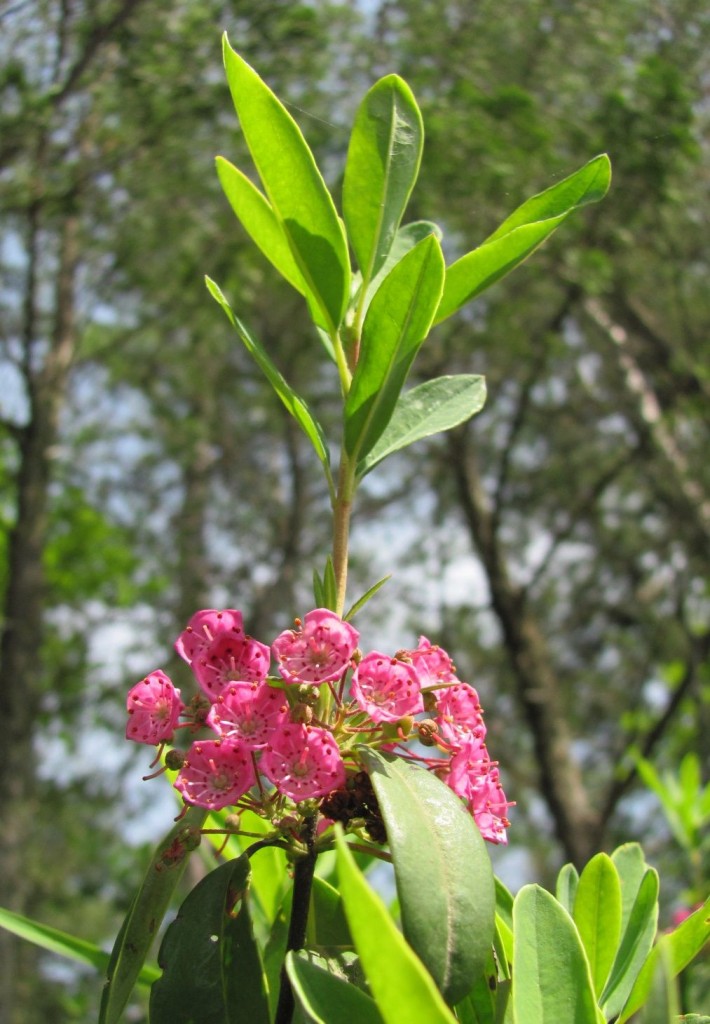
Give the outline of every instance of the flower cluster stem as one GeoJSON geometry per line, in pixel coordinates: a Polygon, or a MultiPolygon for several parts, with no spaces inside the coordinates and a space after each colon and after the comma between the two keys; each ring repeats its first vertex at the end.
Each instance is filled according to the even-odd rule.
{"type": "MultiPolygon", "coordinates": [[[[303,948],[305,944],[311,891],[317,856],[315,846],[317,814],[313,814],[305,820],[302,835],[307,852],[296,860],[294,866],[294,881],[291,914],[287,939],[286,952],[303,948]]],[[[279,998],[273,1024],[291,1024],[295,1004],[292,988],[284,962],[281,968],[279,998]]]]}

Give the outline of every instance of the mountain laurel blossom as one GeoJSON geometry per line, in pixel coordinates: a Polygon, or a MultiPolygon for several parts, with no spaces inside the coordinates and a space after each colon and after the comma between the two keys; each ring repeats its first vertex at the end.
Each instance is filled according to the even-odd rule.
{"type": "Polygon", "coordinates": [[[437,773],[464,802],[486,840],[506,844],[510,802],[505,797],[496,762],[491,761],[485,743],[486,730],[477,690],[459,678],[449,654],[422,636],[416,649],[401,650],[393,657],[378,651],[360,652],[358,630],[331,611],[317,607],[267,645],[245,634],[242,613],[234,609],[197,611],[178,638],[174,648],[192,670],[201,694],[185,707],[175,686],[163,671],[152,672],[129,691],[127,739],[162,747],[178,728],[199,734],[186,751],[167,754],[166,763],[181,765],[174,783],[185,804],[214,809],[248,807],[270,820],[277,829],[319,808],[319,833],[337,821],[375,842],[386,841],[385,831],[358,750],[363,746],[383,750],[437,773]],[[420,739],[428,757],[409,743],[420,739]],[[278,675],[269,675],[272,654],[278,675]]]}

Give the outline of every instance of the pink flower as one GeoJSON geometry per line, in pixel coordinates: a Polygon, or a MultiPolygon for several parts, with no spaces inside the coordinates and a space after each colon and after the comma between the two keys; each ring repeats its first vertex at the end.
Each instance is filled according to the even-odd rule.
{"type": "Polygon", "coordinates": [[[288,717],[288,706],[282,691],[269,686],[266,682],[258,683],[236,682],[228,685],[224,692],[217,697],[207,717],[207,723],[222,739],[238,739],[251,749],[256,749],[266,746],[272,734],[288,717]]]}
{"type": "Polygon", "coordinates": [[[509,824],[506,814],[508,807],[512,805],[507,801],[500,781],[497,767],[491,764],[485,745],[479,737],[471,736],[463,742],[460,750],[452,756],[446,782],[467,804],[484,839],[496,843],[503,844],[507,843],[506,829],[509,824]]]}
{"type": "Polygon", "coordinates": [[[158,669],[130,689],[127,698],[128,721],[126,731],[126,738],[137,742],[155,745],[170,739],[176,726],[183,707],[180,697],[180,692],[164,672],[158,669]]]}
{"type": "Polygon", "coordinates": [[[281,793],[297,802],[326,795],[345,784],[345,769],[337,743],[327,730],[317,727],[290,723],[281,727],[272,738],[261,757],[260,768],[281,793]]]}
{"type": "Polygon", "coordinates": [[[459,683],[442,689],[437,692],[436,721],[442,734],[451,744],[458,745],[467,738],[473,736],[481,740],[485,737],[486,731],[482,716],[482,711],[476,689],[465,683],[459,683]]]}
{"type": "Polygon", "coordinates": [[[417,672],[421,688],[433,687],[441,683],[458,682],[453,663],[447,652],[438,646],[432,645],[426,637],[420,636],[417,649],[405,651],[417,672]]]}
{"type": "Polygon", "coordinates": [[[283,678],[290,683],[320,683],[337,680],[348,667],[359,640],[359,632],[328,609],[315,609],[306,615],[302,626],[282,632],[273,643],[272,650],[279,664],[279,670],[283,678]]]}
{"type": "Polygon", "coordinates": [[[186,628],[180,635],[174,645],[177,652],[188,664],[205,651],[218,635],[228,632],[233,638],[244,637],[242,612],[232,609],[228,609],[220,611],[213,609],[205,609],[197,612],[192,616],[186,628]]]}
{"type": "Polygon", "coordinates": [[[201,688],[213,701],[224,692],[230,682],[262,682],[267,677],[270,660],[270,652],[267,646],[247,636],[239,636],[230,631],[218,635],[215,640],[192,661],[192,669],[201,688]]]}
{"type": "Polygon", "coordinates": [[[212,741],[195,741],[188,751],[187,758],[174,783],[186,803],[215,810],[235,803],[256,783],[255,771],[250,750],[238,740],[212,741]]]}
{"type": "Polygon", "coordinates": [[[506,815],[508,808],[512,805],[507,800],[499,779],[498,769],[493,767],[475,788],[471,809],[474,819],[484,839],[490,842],[503,845],[507,844],[507,829],[510,823],[506,815]]]}
{"type": "Polygon", "coordinates": [[[359,707],[369,715],[374,722],[395,722],[408,715],[413,715],[423,711],[423,702],[417,673],[412,665],[389,657],[374,650],[364,657],[353,674],[351,685],[351,692],[359,707]]]}

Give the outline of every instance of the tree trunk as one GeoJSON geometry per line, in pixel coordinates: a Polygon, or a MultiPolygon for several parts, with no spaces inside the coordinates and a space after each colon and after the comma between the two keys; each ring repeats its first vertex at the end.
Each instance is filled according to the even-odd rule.
{"type": "Polygon", "coordinates": [[[520,588],[512,581],[505,555],[496,532],[493,515],[482,485],[469,434],[461,429],[448,434],[452,462],[461,508],[473,542],[478,551],[488,578],[492,606],[500,624],[505,646],[517,684],[518,698],[533,737],[539,774],[539,789],[552,818],[556,835],[568,859],[580,868],[596,850],[599,839],[599,820],[589,800],[579,767],[572,755],[571,744],[572,740],[562,706],[562,690],[551,661],[544,637],[536,620],[525,603],[520,588]]]}
{"type": "MultiPolygon", "coordinates": [[[[29,402],[29,422],[20,430],[16,521],[8,539],[8,582],[4,600],[3,630],[0,645],[0,708],[4,729],[4,749],[0,764],[0,819],[3,823],[0,853],[0,905],[25,913],[32,898],[24,863],[26,847],[31,840],[35,810],[35,768],[34,731],[42,693],[43,671],[40,658],[43,624],[44,585],[43,556],[48,530],[48,500],[51,469],[51,449],[56,442],[59,416],[65,396],[69,369],[75,346],[74,286],[78,257],[78,221],[73,215],[62,223],[53,330],[41,369],[35,366],[37,224],[35,214],[31,214],[27,298],[24,330],[26,383],[29,402]]],[[[0,929],[0,1024],[11,1024],[19,1019],[12,1009],[31,994],[32,982],[26,967],[32,950],[0,929]]]]}

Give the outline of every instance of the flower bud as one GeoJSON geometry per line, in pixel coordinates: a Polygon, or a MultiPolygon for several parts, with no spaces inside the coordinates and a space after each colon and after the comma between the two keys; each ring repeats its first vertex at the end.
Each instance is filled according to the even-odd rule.
{"type": "Polygon", "coordinates": [[[425,746],[436,746],[436,735],[439,730],[438,725],[433,719],[425,719],[417,724],[418,737],[421,743],[425,746]]]}
{"type": "Polygon", "coordinates": [[[183,767],[186,757],[185,752],[175,749],[170,749],[165,756],[165,764],[167,769],[177,771],[183,767]]]}
{"type": "Polygon", "coordinates": [[[231,813],[226,816],[224,821],[225,829],[229,832],[238,832],[241,826],[241,814],[237,813],[231,813]]]}
{"type": "Polygon", "coordinates": [[[312,707],[305,703],[298,702],[291,708],[290,715],[290,719],[293,723],[309,725],[311,724],[314,715],[312,707]]]}

